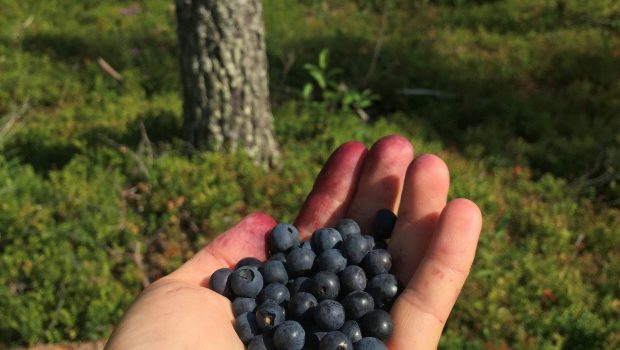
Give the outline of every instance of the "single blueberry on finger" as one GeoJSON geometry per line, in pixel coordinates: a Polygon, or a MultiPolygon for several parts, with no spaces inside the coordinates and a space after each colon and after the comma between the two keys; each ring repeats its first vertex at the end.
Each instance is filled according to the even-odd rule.
{"type": "Polygon", "coordinates": [[[337,330],[342,327],[345,321],[345,312],[343,307],[338,301],[332,300],[327,299],[320,302],[318,306],[314,310],[314,320],[317,326],[319,326],[322,330],[326,331],[330,331],[337,330]]]}
{"type": "Polygon", "coordinates": [[[298,322],[289,320],[284,322],[276,328],[274,333],[273,340],[277,350],[300,350],[303,348],[305,341],[305,332],[302,326],[298,322]]]}
{"type": "Polygon", "coordinates": [[[268,300],[256,308],[255,315],[255,319],[257,324],[260,329],[268,331],[273,329],[285,321],[285,313],[284,309],[273,300],[268,300]]]}
{"type": "Polygon", "coordinates": [[[234,271],[230,277],[230,281],[232,290],[238,297],[255,297],[259,294],[263,287],[263,280],[262,276],[256,267],[252,266],[242,266],[234,271]]]}
{"type": "Polygon", "coordinates": [[[380,340],[376,338],[372,337],[365,337],[360,340],[354,344],[354,349],[357,350],[388,350],[386,345],[380,340]]]}
{"type": "Polygon", "coordinates": [[[215,271],[211,276],[209,283],[211,289],[220,294],[229,298],[233,297],[230,285],[230,276],[233,272],[227,268],[222,268],[215,271]]]}
{"type": "Polygon", "coordinates": [[[367,283],[367,278],[365,273],[363,269],[356,265],[349,265],[344,269],[340,275],[341,290],[346,293],[359,290],[365,290],[367,283]]]}
{"type": "Polygon", "coordinates": [[[252,338],[259,334],[259,328],[253,313],[247,312],[242,314],[235,319],[235,325],[234,327],[236,332],[244,344],[246,344],[251,341],[252,338]]]}
{"type": "Polygon", "coordinates": [[[375,235],[380,238],[385,239],[390,238],[397,220],[397,216],[389,209],[385,208],[379,210],[376,214],[372,225],[375,235]]]}
{"type": "Polygon", "coordinates": [[[339,221],[335,228],[339,231],[343,240],[348,236],[352,234],[360,234],[361,232],[359,225],[355,220],[348,218],[344,218],[339,221]]]}
{"type": "Polygon", "coordinates": [[[253,298],[238,297],[233,300],[232,305],[233,313],[235,317],[237,317],[242,314],[248,312],[254,312],[257,306],[256,302],[257,301],[253,298]]]}
{"type": "Polygon", "coordinates": [[[362,339],[362,335],[360,327],[357,321],[353,320],[347,320],[341,328],[340,331],[349,337],[350,341],[354,343],[362,339]]]}
{"type": "Polygon", "coordinates": [[[343,333],[339,331],[333,331],[326,334],[321,340],[319,346],[319,350],[348,350],[353,349],[352,343],[348,336],[343,333]]]}
{"type": "Polygon", "coordinates": [[[393,325],[392,320],[389,313],[385,311],[380,309],[376,309],[368,313],[361,318],[360,325],[362,330],[362,334],[367,337],[374,337],[385,341],[391,337],[393,330],[393,325]]]}
{"type": "Polygon", "coordinates": [[[288,281],[288,274],[284,265],[281,261],[273,260],[269,260],[259,267],[259,272],[261,272],[265,284],[274,283],[279,283],[286,284],[288,281]]]}
{"type": "Polygon", "coordinates": [[[288,224],[280,223],[273,228],[268,238],[269,249],[272,254],[279,252],[287,252],[292,248],[297,246],[300,242],[300,237],[299,232],[295,226],[288,224]]]}

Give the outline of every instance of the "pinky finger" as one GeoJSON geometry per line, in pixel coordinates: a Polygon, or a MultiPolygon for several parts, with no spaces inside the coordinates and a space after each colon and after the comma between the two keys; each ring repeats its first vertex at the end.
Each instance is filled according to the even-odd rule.
{"type": "Polygon", "coordinates": [[[469,273],[474,257],[481,228],[481,213],[477,206],[471,201],[464,199],[457,199],[447,204],[440,217],[436,231],[424,257],[415,273],[392,309],[392,315],[395,326],[394,333],[389,345],[390,350],[412,349],[436,349],[445,323],[452,309],[469,273]]]}

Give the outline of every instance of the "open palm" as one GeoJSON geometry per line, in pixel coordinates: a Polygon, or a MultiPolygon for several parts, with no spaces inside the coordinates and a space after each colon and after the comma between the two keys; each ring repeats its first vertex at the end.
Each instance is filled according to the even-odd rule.
{"type": "MultiPolygon", "coordinates": [[[[404,283],[406,287],[393,306],[394,333],[388,345],[391,350],[420,349],[432,349],[437,347],[443,327],[468,275],[474,256],[481,227],[481,214],[476,205],[467,199],[457,199],[448,203],[449,175],[446,164],[436,156],[426,155],[414,158],[413,148],[409,141],[399,136],[389,136],[380,140],[369,150],[359,142],[348,142],[339,147],[325,164],[295,222],[303,238],[307,238],[316,228],[334,225],[341,217],[351,217],[359,222],[363,232],[369,232],[370,221],[378,209],[390,208],[398,213],[398,219],[389,245],[395,273],[404,283]]],[[[127,312],[109,340],[105,349],[244,349],[233,328],[234,319],[228,299],[206,288],[211,274],[219,268],[233,266],[242,258],[251,256],[266,260],[265,236],[276,223],[269,215],[259,213],[250,215],[218,237],[177,270],[148,287],[127,312]]]]}

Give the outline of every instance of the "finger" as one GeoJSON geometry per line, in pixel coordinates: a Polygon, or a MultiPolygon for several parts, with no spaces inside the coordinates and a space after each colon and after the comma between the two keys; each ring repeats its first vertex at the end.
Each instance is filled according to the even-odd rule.
{"type": "Polygon", "coordinates": [[[167,277],[196,285],[207,286],[209,278],[214,271],[223,267],[232,267],[241,259],[247,257],[254,257],[262,260],[266,260],[266,236],[276,224],[276,221],[269,215],[262,213],[254,213],[247,216],[238,223],[225,232],[220,235],[177,270],[167,277]]]}
{"type": "Polygon", "coordinates": [[[481,227],[481,213],[477,206],[471,201],[464,199],[458,199],[449,203],[441,214],[437,229],[428,247],[426,254],[421,262],[419,267],[396,302],[392,310],[395,329],[389,345],[391,350],[418,349],[436,349],[444,324],[461,290],[472,264],[481,227]]]}
{"type": "Polygon", "coordinates": [[[355,195],[346,215],[356,220],[360,225],[363,232],[370,232],[372,221],[378,209],[387,208],[396,210],[400,199],[400,195],[406,170],[413,158],[413,147],[408,139],[395,135],[383,138],[375,143],[369,152],[366,158],[355,195]]]}
{"type": "Polygon", "coordinates": [[[344,216],[355,191],[358,180],[367,152],[366,146],[359,142],[351,141],[340,146],[330,157],[322,169],[295,222],[295,226],[299,229],[303,239],[307,237],[317,228],[335,225],[338,219],[344,216]]]}
{"type": "Polygon", "coordinates": [[[439,157],[432,155],[424,155],[415,159],[407,169],[398,217],[389,246],[390,251],[393,257],[395,274],[405,283],[411,278],[423,257],[442,210],[446,204],[450,181],[448,167],[439,157]]]}

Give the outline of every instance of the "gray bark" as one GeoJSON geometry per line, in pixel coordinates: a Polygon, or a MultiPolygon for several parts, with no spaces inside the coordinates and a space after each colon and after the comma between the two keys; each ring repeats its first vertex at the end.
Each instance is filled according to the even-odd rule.
{"type": "Polygon", "coordinates": [[[273,119],[269,101],[267,63],[261,0],[176,0],[181,67],[184,101],[183,105],[184,125],[187,140],[197,148],[209,147],[234,151],[239,147],[245,148],[250,157],[261,164],[272,165],[277,162],[279,154],[273,130],[273,119]]]}

